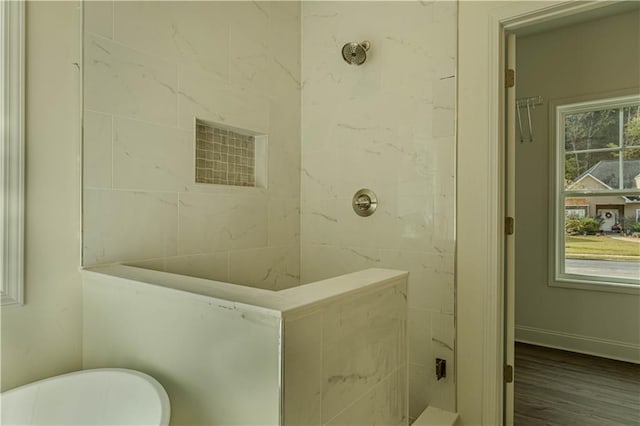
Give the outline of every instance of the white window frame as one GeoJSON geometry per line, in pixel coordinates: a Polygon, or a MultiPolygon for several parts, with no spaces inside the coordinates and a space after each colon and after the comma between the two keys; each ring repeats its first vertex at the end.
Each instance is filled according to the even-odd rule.
{"type": "Polygon", "coordinates": [[[573,216],[580,218],[586,217],[588,214],[588,206],[565,206],[565,216],[568,216],[571,211],[581,212],[581,214],[573,214],[573,216]]]}
{"type": "Polygon", "coordinates": [[[640,104],[640,94],[628,95],[586,100],[578,102],[553,102],[550,109],[551,153],[553,166],[551,183],[550,218],[550,233],[549,286],[636,294],[640,294],[640,280],[565,273],[565,213],[564,201],[567,196],[586,197],[620,195],[640,195],[640,190],[617,188],[609,191],[575,190],[566,191],[564,187],[565,165],[564,118],[566,114],[599,110],[609,108],[617,108],[636,105],[640,104]]]}
{"type": "Polygon", "coordinates": [[[3,191],[0,209],[0,259],[1,305],[20,305],[24,303],[23,274],[24,184],[24,92],[25,83],[24,64],[24,39],[25,17],[23,1],[2,1],[0,5],[0,22],[2,26],[0,33],[0,54],[2,58],[2,66],[0,78],[1,108],[0,120],[3,129],[2,144],[0,148],[2,167],[0,175],[0,185],[3,191]]]}

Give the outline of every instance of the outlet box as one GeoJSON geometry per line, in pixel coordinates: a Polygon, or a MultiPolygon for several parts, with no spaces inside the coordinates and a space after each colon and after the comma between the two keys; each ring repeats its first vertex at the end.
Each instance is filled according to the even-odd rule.
{"type": "Polygon", "coordinates": [[[446,378],[446,359],[436,358],[436,365],[435,365],[437,381],[441,379],[446,378]]]}

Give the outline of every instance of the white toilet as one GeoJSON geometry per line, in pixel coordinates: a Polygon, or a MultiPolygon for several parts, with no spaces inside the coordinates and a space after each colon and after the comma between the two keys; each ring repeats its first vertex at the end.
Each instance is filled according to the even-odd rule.
{"type": "Polygon", "coordinates": [[[170,417],[170,405],[168,395],[160,383],[150,376],[134,370],[105,368],[79,371],[38,381],[4,392],[0,394],[0,416],[2,425],[145,425],[168,426],[170,417]]]}

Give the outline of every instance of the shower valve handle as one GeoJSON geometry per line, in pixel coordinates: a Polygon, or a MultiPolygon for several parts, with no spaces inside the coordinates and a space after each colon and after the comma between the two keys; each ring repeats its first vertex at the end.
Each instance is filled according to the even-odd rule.
{"type": "Polygon", "coordinates": [[[369,216],[374,213],[377,207],[377,197],[371,190],[367,189],[362,189],[357,191],[352,200],[352,206],[355,213],[360,216],[365,217],[369,216]]]}
{"type": "Polygon", "coordinates": [[[357,207],[363,210],[364,210],[368,209],[371,205],[372,203],[371,198],[367,195],[361,195],[354,203],[357,207]]]}

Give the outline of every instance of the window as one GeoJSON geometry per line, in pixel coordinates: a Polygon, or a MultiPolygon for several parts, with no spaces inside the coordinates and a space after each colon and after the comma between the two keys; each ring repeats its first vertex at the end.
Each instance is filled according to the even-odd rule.
{"type": "Polygon", "coordinates": [[[634,95],[572,104],[560,105],[555,107],[556,139],[556,164],[554,196],[555,225],[552,251],[555,266],[550,285],[581,284],[627,288],[640,288],[640,241],[636,241],[640,231],[640,128],[640,95],[634,95]]]}
{"type": "Polygon", "coordinates": [[[23,172],[24,150],[23,146],[24,122],[24,2],[18,1],[0,2],[0,56],[2,60],[0,70],[0,92],[2,97],[0,118],[3,131],[0,152],[0,160],[2,164],[2,173],[0,173],[0,184],[2,191],[0,214],[0,270],[2,305],[23,304],[23,172]]]}
{"type": "Polygon", "coordinates": [[[565,205],[565,217],[583,218],[587,216],[587,214],[588,206],[573,206],[565,205]]]}

